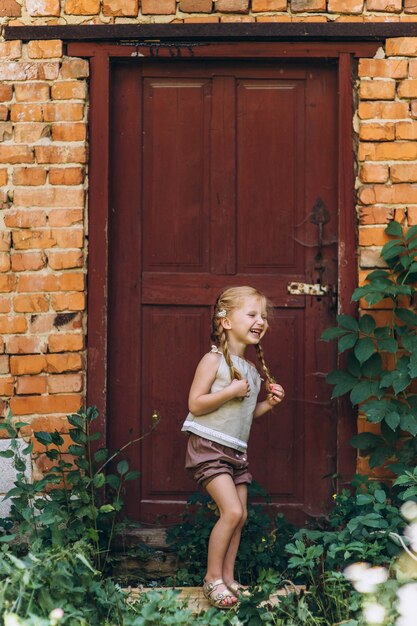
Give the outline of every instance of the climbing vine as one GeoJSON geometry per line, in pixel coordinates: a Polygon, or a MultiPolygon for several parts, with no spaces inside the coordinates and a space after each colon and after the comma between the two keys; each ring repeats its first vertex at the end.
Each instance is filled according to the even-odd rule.
{"type": "Polygon", "coordinates": [[[337,326],[327,329],[322,336],[324,341],[337,340],[339,353],[347,352],[346,367],[329,372],[326,380],[334,386],[332,396],[336,398],[348,394],[353,405],[357,406],[368,422],[380,424],[380,434],[369,432],[360,433],[351,440],[352,444],[369,456],[370,467],[386,464],[395,472],[400,472],[417,462],[417,357],[417,315],[415,311],[417,288],[417,225],[406,229],[397,222],[391,221],[384,232],[391,238],[382,248],[381,256],[387,267],[372,271],[367,275],[365,284],[355,290],[352,297],[353,301],[365,300],[370,307],[370,312],[356,317],[349,315],[337,315],[337,326]],[[385,310],[389,315],[383,317],[383,326],[378,321],[378,315],[372,315],[372,307],[385,310]]]}

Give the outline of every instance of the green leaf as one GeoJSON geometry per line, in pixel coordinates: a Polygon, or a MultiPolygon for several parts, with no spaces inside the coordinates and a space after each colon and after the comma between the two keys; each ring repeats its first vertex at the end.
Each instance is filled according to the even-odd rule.
{"type": "Polygon", "coordinates": [[[382,338],[384,339],[379,339],[377,343],[378,345],[378,349],[382,352],[389,352],[395,354],[398,350],[398,342],[393,338],[382,338]]]}
{"type": "Polygon", "coordinates": [[[398,394],[402,391],[408,387],[411,382],[411,379],[408,373],[399,372],[399,376],[394,380],[392,385],[395,393],[398,394]]]}
{"type": "Polygon", "coordinates": [[[396,316],[402,321],[406,324],[410,326],[414,326],[417,325],[417,314],[412,311],[412,310],[404,308],[397,308],[395,312],[396,316]]]}
{"type": "Polygon", "coordinates": [[[360,506],[366,505],[372,503],[374,499],[370,494],[358,494],[356,497],[356,503],[360,506]]]}
{"type": "Polygon", "coordinates": [[[413,237],[417,236],[417,226],[415,225],[408,228],[405,237],[406,241],[410,241],[413,237]]]}
{"type": "Polygon", "coordinates": [[[395,258],[400,256],[404,251],[404,246],[402,245],[397,245],[386,251],[384,251],[384,247],[381,251],[381,256],[387,261],[395,258]]]}
{"type": "Polygon", "coordinates": [[[348,333],[339,339],[338,344],[338,350],[339,354],[340,354],[349,349],[355,346],[356,343],[358,339],[358,334],[356,333],[348,333]]]}
{"type": "Polygon", "coordinates": [[[359,330],[359,326],[358,322],[354,317],[347,315],[337,315],[336,317],[338,324],[343,328],[347,328],[345,329],[353,331],[357,331],[359,330]]]}
{"type": "Polygon", "coordinates": [[[325,341],[329,341],[337,338],[347,333],[346,329],[344,329],[337,327],[333,327],[325,330],[322,334],[320,338],[321,340],[325,341]]]}
{"type": "Polygon", "coordinates": [[[400,223],[395,221],[396,220],[391,220],[385,230],[385,233],[392,236],[398,237],[402,237],[402,227],[400,223]]]}
{"type": "Polygon", "coordinates": [[[400,423],[401,429],[415,436],[417,435],[417,420],[415,416],[409,413],[408,413],[401,416],[400,423]]]}
{"type": "Polygon", "coordinates": [[[394,451],[392,447],[384,446],[378,446],[371,454],[369,458],[369,466],[372,468],[382,465],[386,460],[388,458],[393,455],[394,451]]]}
{"type": "Polygon", "coordinates": [[[140,472],[136,470],[129,471],[126,475],[125,479],[128,480],[135,480],[140,476],[140,472]]]}
{"type": "Polygon", "coordinates": [[[107,448],[100,448],[100,449],[96,451],[94,455],[94,459],[97,463],[101,463],[105,462],[108,458],[109,453],[107,448]]]}
{"type": "Polygon", "coordinates": [[[363,375],[367,377],[372,378],[378,377],[381,373],[383,369],[382,359],[380,353],[374,353],[362,366],[362,371],[363,375]]]}
{"type": "Polygon", "coordinates": [[[129,468],[129,464],[127,460],[124,459],[117,464],[117,470],[120,475],[123,475],[127,473],[129,468]]]}
{"type": "Polygon", "coordinates": [[[367,334],[372,334],[375,328],[376,324],[374,319],[371,315],[367,314],[365,314],[359,318],[359,327],[361,332],[367,334]]]}
{"type": "Polygon", "coordinates": [[[378,390],[378,386],[373,382],[366,381],[362,381],[357,384],[353,388],[350,394],[350,399],[353,405],[359,404],[369,398],[375,396],[378,390]]]}
{"type": "Polygon", "coordinates": [[[43,431],[38,431],[40,432],[35,432],[34,435],[37,441],[43,445],[47,446],[51,444],[52,442],[52,437],[51,433],[43,431]]]}
{"type": "Polygon", "coordinates": [[[15,453],[13,450],[9,449],[8,450],[2,451],[0,453],[0,457],[3,458],[13,458],[15,454],[15,453]]]}
{"type": "Polygon", "coordinates": [[[115,509],[114,509],[113,505],[109,504],[105,504],[100,507],[99,510],[100,513],[109,513],[114,512],[115,509]]]}
{"type": "Polygon", "coordinates": [[[107,484],[114,489],[118,489],[120,485],[120,478],[116,475],[112,474],[108,474],[110,475],[107,475],[106,480],[107,484]]]}
{"type": "Polygon", "coordinates": [[[374,343],[372,339],[367,337],[368,338],[362,338],[357,341],[354,349],[354,353],[356,357],[361,364],[367,360],[375,351],[375,347],[374,343]]]}
{"type": "Polygon", "coordinates": [[[86,450],[85,446],[75,445],[76,444],[71,444],[68,448],[68,452],[74,456],[82,457],[86,454],[86,450]]]}
{"type": "Polygon", "coordinates": [[[369,448],[374,448],[380,445],[383,441],[380,436],[373,433],[368,432],[364,432],[357,435],[353,437],[350,441],[352,446],[361,450],[365,450],[369,448]]]}
{"type": "Polygon", "coordinates": [[[85,427],[85,419],[81,416],[78,414],[72,414],[67,417],[69,423],[73,426],[84,431],[85,427]]]}
{"type": "Polygon", "coordinates": [[[104,474],[103,473],[99,473],[95,475],[93,479],[93,483],[94,487],[99,488],[103,487],[106,482],[106,478],[104,474]]]}
{"type": "Polygon", "coordinates": [[[400,423],[400,415],[396,412],[390,412],[392,413],[388,413],[385,417],[385,421],[388,425],[394,432],[400,423]]]}

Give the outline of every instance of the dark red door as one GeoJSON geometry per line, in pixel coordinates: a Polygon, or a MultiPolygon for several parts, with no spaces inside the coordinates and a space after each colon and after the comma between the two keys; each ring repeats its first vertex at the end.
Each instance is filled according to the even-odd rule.
{"type": "Polygon", "coordinates": [[[261,289],[273,302],[275,309],[270,331],[263,341],[268,364],[287,392],[284,404],[254,423],[249,452],[254,477],[269,493],[274,503],[299,518],[324,512],[330,500],[331,481],[322,477],[336,470],[336,417],[324,375],[334,366],[335,356],[329,346],[318,341],[322,330],[334,322],[330,298],[288,294],[289,282],[337,284],[337,67],[323,63],[172,61],[119,62],[112,67],[111,134],[112,171],[109,274],[110,278],[108,366],[108,446],[115,448],[148,429],[154,409],[163,417],[156,431],[128,453],[132,465],[141,471],[141,477],[128,494],[129,515],[152,522],[159,516],[177,514],[196,485],[186,478],[183,467],[186,438],[179,430],[187,413],[187,395],[196,364],[209,347],[210,310],[218,293],[229,285],[249,284],[261,289]],[[320,259],[319,230],[323,239],[320,259]]]}

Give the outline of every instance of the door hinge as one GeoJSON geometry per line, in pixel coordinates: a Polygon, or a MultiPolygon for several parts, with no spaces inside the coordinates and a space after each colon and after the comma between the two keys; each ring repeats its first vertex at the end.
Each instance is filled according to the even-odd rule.
{"type": "Polygon", "coordinates": [[[297,282],[290,282],[287,286],[287,290],[289,294],[296,295],[307,295],[316,296],[333,295],[335,291],[333,285],[329,285],[318,283],[313,284],[297,282]]]}

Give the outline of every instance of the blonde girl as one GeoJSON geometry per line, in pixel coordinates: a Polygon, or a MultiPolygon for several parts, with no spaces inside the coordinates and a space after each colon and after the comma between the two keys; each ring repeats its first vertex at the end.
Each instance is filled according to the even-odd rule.
{"type": "Polygon", "coordinates": [[[265,362],[263,351],[260,343],[268,328],[267,315],[267,300],[262,293],[252,287],[245,286],[226,289],[217,300],[212,321],[212,350],[204,355],[197,367],[189,395],[189,412],[182,429],[189,434],[186,459],[186,469],[197,482],[204,487],[218,506],[220,516],[211,533],[209,540],[207,570],[203,585],[203,593],[212,605],[222,609],[229,609],[235,605],[242,590],[234,575],[234,567],[242,529],[246,519],[247,485],[251,483],[252,477],[248,470],[247,446],[252,420],[266,413],[283,400],[285,394],[283,388],[275,382],[265,362]],[[257,402],[262,380],[255,366],[245,359],[245,349],[254,344],[261,370],[266,378],[267,398],[261,402],[257,402]]]}

